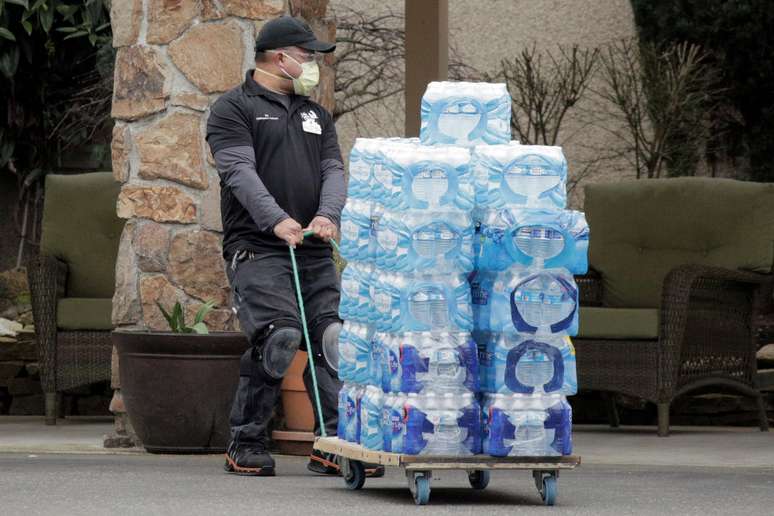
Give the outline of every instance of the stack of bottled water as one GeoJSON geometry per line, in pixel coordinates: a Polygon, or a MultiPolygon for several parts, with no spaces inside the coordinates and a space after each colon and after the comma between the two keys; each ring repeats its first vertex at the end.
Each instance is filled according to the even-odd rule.
{"type": "Polygon", "coordinates": [[[583,213],[566,210],[566,163],[560,147],[516,145],[476,146],[471,160],[476,180],[476,217],[479,237],[476,241],[476,271],[471,277],[475,332],[480,357],[484,432],[483,451],[492,455],[528,455],[539,456],[569,454],[571,450],[571,409],[564,396],[575,394],[577,390],[574,350],[569,337],[578,334],[578,291],[572,274],[584,274],[587,269],[588,228],[583,213]]]}
{"type": "Polygon", "coordinates": [[[504,84],[430,83],[422,102],[421,140],[389,138],[357,139],[351,154],[348,200],[342,214],[340,250],[348,266],[343,270],[340,315],[345,321],[340,338],[339,376],[344,383],[339,400],[339,437],[371,449],[410,454],[467,455],[484,452],[494,455],[553,455],[570,453],[570,409],[564,397],[576,391],[574,352],[568,337],[577,331],[577,290],[571,274],[585,272],[588,231],[582,214],[565,210],[566,163],[560,148],[525,146],[510,141],[510,99],[504,84]]]}
{"type": "Polygon", "coordinates": [[[415,139],[358,139],[352,151],[348,200],[342,214],[341,254],[348,263],[342,274],[340,314],[345,321],[340,340],[339,376],[345,383],[339,398],[339,436],[374,450],[451,455],[480,453],[480,407],[477,397],[479,377],[477,349],[472,337],[473,322],[468,275],[473,272],[475,227],[471,215],[475,200],[475,189],[470,167],[470,150],[462,146],[423,146],[415,139]]]}

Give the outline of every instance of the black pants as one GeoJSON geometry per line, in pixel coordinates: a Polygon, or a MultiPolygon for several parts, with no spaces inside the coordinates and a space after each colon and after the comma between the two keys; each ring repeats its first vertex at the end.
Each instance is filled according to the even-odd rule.
{"type": "MultiPolygon", "coordinates": [[[[240,325],[251,345],[241,359],[239,383],[230,416],[231,438],[241,444],[265,444],[267,426],[279,397],[281,382],[267,376],[258,360],[266,337],[276,328],[289,326],[302,330],[289,255],[285,252],[256,254],[227,264],[226,268],[240,325]]],[[[323,333],[330,324],[338,322],[339,288],[340,283],[333,259],[329,256],[307,256],[296,253],[296,256],[312,349],[326,433],[331,436],[336,434],[338,393],[341,385],[336,375],[324,365],[321,341],[323,333]]],[[[303,376],[306,388],[315,411],[315,434],[320,436],[319,419],[314,399],[311,373],[308,363],[303,376]]],[[[304,342],[301,349],[307,349],[304,342]]]]}

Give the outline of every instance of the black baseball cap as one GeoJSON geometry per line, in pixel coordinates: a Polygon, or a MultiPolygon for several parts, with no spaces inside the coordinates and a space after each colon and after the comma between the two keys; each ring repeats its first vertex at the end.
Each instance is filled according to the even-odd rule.
{"type": "Polygon", "coordinates": [[[315,52],[328,53],[336,49],[335,43],[328,43],[317,40],[309,25],[301,19],[289,16],[281,16],[265,23],[260,30],[256,42],[255,48],[256,52],[260,52],[273,49],[294,46],[315,52]]]}

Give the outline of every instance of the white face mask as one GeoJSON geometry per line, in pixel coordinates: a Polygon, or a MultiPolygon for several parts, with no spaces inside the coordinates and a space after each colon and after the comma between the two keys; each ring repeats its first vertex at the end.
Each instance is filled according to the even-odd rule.
{"type": "Polygon", "coordinates": [[[280,68],[287,77],[292,80],[295,93],[300,95],[309,96],[314,88],[316,87],[319,81],[319,69],[316,61],[312,61],[301,63],[285,52],[281,52],[286,56],[295,62],[301,67],[302,71],[298,78],[295,78],[282,68],[280,68]]]}

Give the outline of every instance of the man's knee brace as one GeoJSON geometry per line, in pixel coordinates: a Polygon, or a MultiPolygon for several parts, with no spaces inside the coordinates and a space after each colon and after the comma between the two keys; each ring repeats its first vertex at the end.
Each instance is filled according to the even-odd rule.
{"type": "Polygon", "coordinates": [[[265,374],[276,380],[282,379],[288,370],[295,355],[300,346],[302,339],[302,334],[300,330],[292,327],[282,327],[272,331],[265,339],[261,350],[262,354],[262,364],[265,374]]]}
{"type": "Polygon", "coordinates": [[[322,353],[326,366],[333,374],[338,375],[339,359],[338,349],[339,336],[343,325],[339,322],[334,322],[326,327],[321,338],[322,353]]]}

